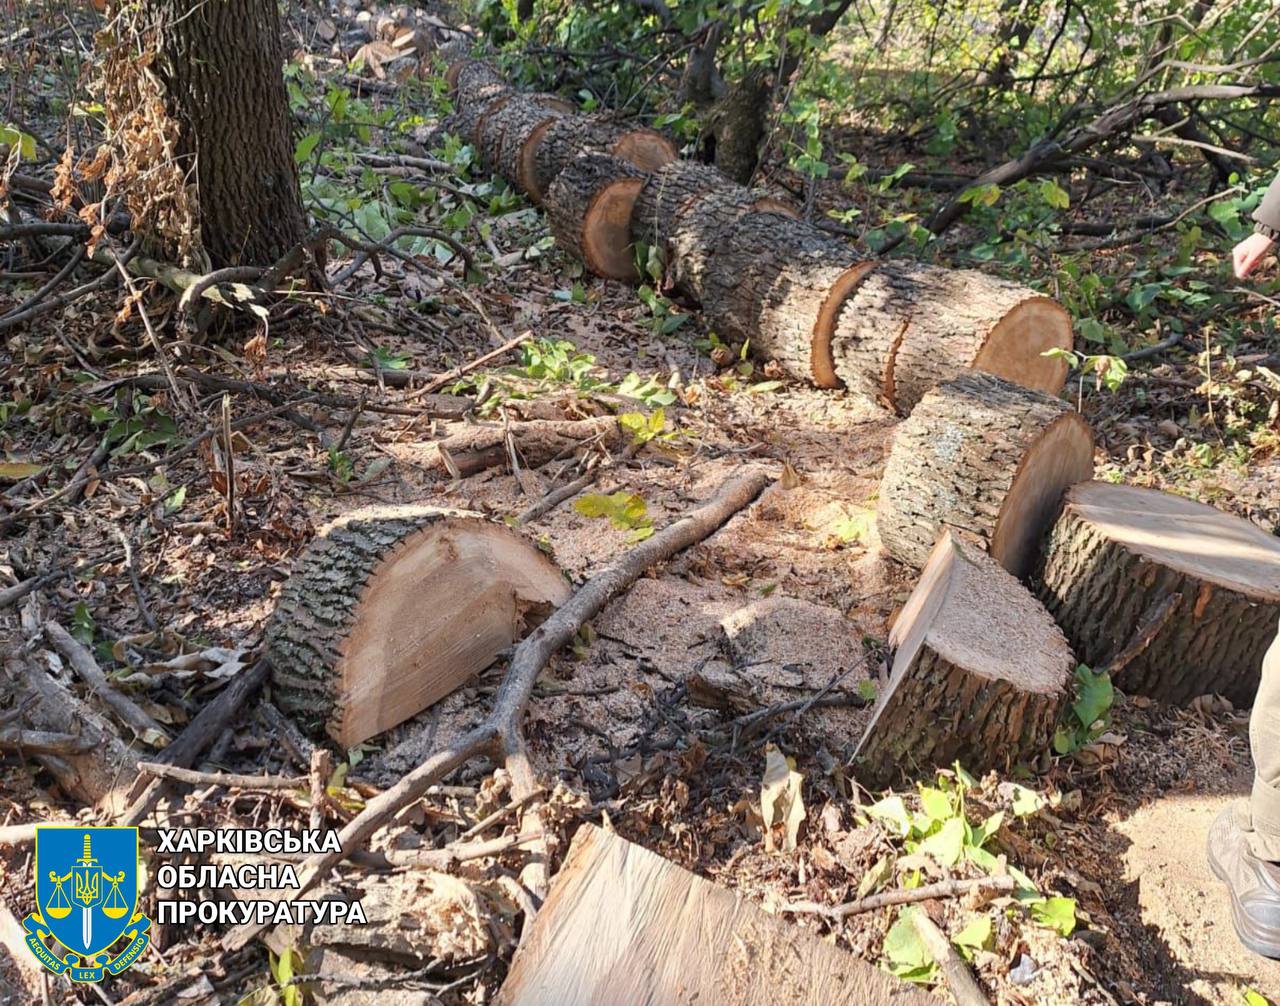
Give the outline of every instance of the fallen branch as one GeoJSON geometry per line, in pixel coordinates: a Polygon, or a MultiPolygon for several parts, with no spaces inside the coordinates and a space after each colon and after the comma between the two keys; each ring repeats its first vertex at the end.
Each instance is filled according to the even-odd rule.
{"type": "Polygon", "coordinates": [[[62,657],[67,660],[72,669],[143,742],[155,746],[163,745],[170,738],[162,726],[134,702],[111,686],[89,649],[73,637],[58,622],[48,621],[43,626],[45,636],[62,657]]]}
{"type": "Polygon", "coordinates": [[[971,879],[952,879],[914,888],[902,888],[884,892],[840,905],[832,906],[810,901],[790,903],[782,908],[782,912],[796,914],[815,914],[833,920],[840,920],[890,906],[916,903],[932,899],[958,897],[972,892],[993,893],[1008,893],[1014,890],[1015,882],[1011,876],[990,876],[971,879]]]}
{"type": "MultiPolygon", "coordinates": [[[[312,855],[302,866],[299,889],[289,894],[296,899],[309,891],[346,857],[365,846],[370,837],[404,808],[425,795],[429,788],[473,757],[503,752],[513,783],[513,799],[521,799],[537,787],[523,742],[519,721],[540,673],[553,656],[574,638],[580,628],[652,566],[709,537],[739,511],[751,504],[770,480],[764,471],[752,471],[726,483],[714,499],[640,544],[590,580],[516,647],[509,667],[487,719],[448,746],[435,752],[396,784],[368,802],[363,810],[345,826],[340,834],[341,852],[312,855]]],[[[265,922],[239,926],[224,937],[223,946],[228,950],[243,947],[266,928],[265,922]]],[[[525,815],[526,826],[541,831],[535,808],[525,815]]]]}
{"type": "Polygon", "coordinates": [[[955,949],[950,940],[929,918],[923,910],[910,911],[910,919],[925,946],[943,973],[948,989],[960,1006],[990,1006],[990,1002],[977,983],[967,964],[955,949]]]}
{"type": "Polygon", "coordinates": [[[309,777],[290,777],[263,775],[247,775],[217,772],[206,772],[155,762],[142,761],[138,765],[139,770],[156,777],[196,785],[273,791],[303,789],[309,785],[309,777]]]}

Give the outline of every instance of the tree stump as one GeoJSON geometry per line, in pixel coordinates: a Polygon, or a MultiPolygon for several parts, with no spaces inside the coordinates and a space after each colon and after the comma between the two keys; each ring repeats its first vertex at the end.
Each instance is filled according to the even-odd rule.
{"type": "Polygon", "coordinates": [[[845,304],[840,316],[833,349],[836,372],[846,385],[906,416],[932,387],[968,368],[983,370],[1022,386],[1057,395],[1065,384],[1068,366],[1064,359],[1042,355],[1049,349],[1071,349],[1073,338],[1070,317],[1058,303],[1027,288],[972,270],[957,270],[901,261],[886,261],[861,284],[845,304]]]}
{"type": "Polygon", "coordinates": [[[1217,692],[1239,707],[1251,706],[1259,683],[1263,655],[1274,638],[1280,614],[1280,540],[1243,519],[1190,499],[1144,488],[1089,481],[1069,489],[1038,576],[1040,597],[1067,633],[1082,660],[1096,668],[1107,668],[1121,690],[1181,705],[1201,695],[1217,692]]]}
{"type": "Polygon", "coordinates": [[[595,274],[613,279],[632,280],[638,278],[630,236],[632,209],[646,176],[642,171],[624,160],[607,154],[587,151],[566,165],[546,192],[545,203],[552,232],[560,246],[582,261],[595,274]]]}
{"type": "Polygon", "coordinates": [[[723,231],[747,212],[771,212],[795,218],[797,211],[782,200],[729,182],[717,169],[696,162],[678,161],[658,169],[647,180],[637,200],[632,217],[632,240],[660,248],[666,267],[668,284],[700,302],[703,298],[704,278],[710,263],[710,256],[723,231]]]}
{"type": "Polygon", "coordinates": [[[721,231],[702,279],[704,310],[714,329],[723,336],[750,340],[752,350],[762,359],[773,359],[794,376],[824,388],[840,387],[832,356],[832,339],[842,304],[875,263],[860,260],[846,245],[797,220],[774,212],[754,212],[743,215],[721,231]]]}
{"type": "Polygon", "coordinates": [[[548,125],[534,140],[532,185],[527,191],[535,204],[543,201],[560,172],[581,153],[588,152],[606,153],[634,165],[643,172],[652,171],[676,159],[678,154],[674,144],[660,133],[593,116],[569,116],[548,125]]]}
{"type": "Polygon", "coordinates": [[[1081,415],[1059,399],[975,370],[940,385],[923,398],[898,429],[882,481],[876,520],[882,543],[893,557],[917,569],[924,567],[939,533],[948,525],[976,536],[1004,568],[1020,578],[1032,572],[1041,540],[1057,515],[1065,488],[1092,477],[1092,431],[1081,415]]]}
{"type": "Polygon", "coordinates": [[[524,537],[504,525],[471,512],[409,506],[362,510],[332,525],[307,548],[285,585],[265,636],[277,704],[313,735],[324,731],[347,749],[415,715],[484,669],[531,625],[569,597],[569,587],[556,565],[524,537]]]}
{"type": "Polygon", "coordinates": [[[944,529],[933,549],[919,582],[895,622],[888,642],[893,653],[891,677],[856,751],[857,774],[870,786],[887,786],[904,776],[959,761],[969,771],[1005,770],[1048,749],[1059,710],[1066,695],[1075,660],[1065,636],[1042,605],[1020,583],[979,547],[944,529]]]}

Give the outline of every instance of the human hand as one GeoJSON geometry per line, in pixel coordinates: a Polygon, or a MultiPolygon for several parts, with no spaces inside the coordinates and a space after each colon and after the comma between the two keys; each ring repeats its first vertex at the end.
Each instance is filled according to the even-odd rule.
{"type": "Polygon", "coordinates": [[[1253,272],[1262,259],[1275,247],[1276,242],[1262,233],[1255,233],[1236,245],[1233,250],[1233,262],[1235,274],[1238,278],[1243,279],[1253,272]]]}

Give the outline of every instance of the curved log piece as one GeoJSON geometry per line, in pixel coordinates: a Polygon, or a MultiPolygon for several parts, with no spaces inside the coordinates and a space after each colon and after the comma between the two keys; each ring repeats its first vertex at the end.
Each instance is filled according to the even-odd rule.
{"type": "Polygon", "coordinates": [[[493,171],[501,175],[514,185],[519,185],[518,167],[525,142],[532,131],[545,122],[549,123],[572,111],[572,106],[555,95],[547,94],[513,94],[504,101],[493,103],[479,119],[476,128],[476,144],[483,163],[493,171]]]}
{"type": "Polygon", "coordinates": [[[518,532],[476,513],[409,506],[361,510],[333,524],[307,548],[284,587],[265,636],[277,704],[313,735],[324,731],[347,749],[411,717],[479,673],[535,623],[568,598],[571,590],[556,565],[518,532]]]}
{"type": "Polygon", "coordinates": [[[883,262],[845,304],[839,319],[833,350],[837,375],[850,387],[906,416],[932,387],[969,367],[985,371],[1026,387],[1056,395],[1064,386],[1068,369],[1065,359],[1043,355],[1050,349],[1071,349],[1073,337],[1070,316],[1060,305],[1028,288],[972,270],[956,270],[902,261],[883,262]]]}
{"type": "Polygon", "coordinates": [[[634,280],[638,278],[631,240],[631,211],[646,176],[642,171],[622,159],[604,153],[586,152],[566,165],[546,192],[545,203],[552,232],[560,246],[582,261],[595,274],[613,279],[634,280]]]}
{"type": "Polygon", "coordinates": [[[1040,597],[1071,639],[1081,659],[1095,668],[1108,668],[1119,689],[1182,705],[1201,695],[1217,692],[1239,707],[1251,706],[1258,687],[1263,656],[1275,636],[1280,612],[1280,540],[1243,519],[1198,502],[1151,489],[1089,481],[1069,489],[1061,515],[1051,533],[1038,580],[1040,597]]]}
{"type": "Polygon", "coordinates": [[[1076,662],[1066,638],[1042,605],[981,548],[944,529],[933,549],[918,583],[895,622],[889,640],[893,656],[891,678],[855,753],[856,772],[866,784],[877,788],[957,760],[969,771],[1004,770],[1047,749],[1076,662]]]}
{"type": "Polygon", "coordinates": [[[721,230],[702,278],[704,313],[721,336],[750,340],[752,349],[760,358],[776,360],[788,372],[821,388],[841,387],[832,356],[832,340],[841,306],[875,265],[873,261],[861,261],[845,244],[796,219],[774,212],[748,212],[721,230]]]}
{"type": "Polygon", "coordinates": [[[678,153],[673,143],[660,133],[593,116],[567,116],[563,119],[550,124],[533,138],[531,186],[526,190],[533,201],[538,204],[545,199],[550,187],[562,170],[580,154],[587,152],[608,153],[635,166],[645,172],[652,171],[676,159],[678,153]]]}
{"type": "Polygon", "coordinates": [[[678,161],[660,168],[648,178],[637,200],[632,219],[633,241],[659,248],[666,266],[668,284],[700,302],[703,296],[703,279],[710,264],[711,253],[724,229],[748,212],[772,212],[795,218],[798,214],[791,205],[770,195],[731,183],[716,169],[696,162],[678,161]]]}
{"type": "Polygon", "coordinates": [[[969,371],[929,392],[900,426],[882,479],[876,522],[883,544],[893,557],[918,569],[925,565],[937,536],[948,526],[973,534],[1005,569],[1022,579],[1036,564],[1038,547],[1059,511],[1065,489],[1092,476],[1093,433],[1084,418],[1062,401],[982,372],[969,371]]]}

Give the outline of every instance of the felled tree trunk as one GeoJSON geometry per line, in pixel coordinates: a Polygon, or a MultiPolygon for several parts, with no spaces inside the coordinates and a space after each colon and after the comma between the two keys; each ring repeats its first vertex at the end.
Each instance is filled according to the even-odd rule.
{"type": "Polygon", "coordinates": [[[938,535],[948,526],[975,536],[999,563],[1016,576],[1025,577],[1036,563],[1040,542],[1058,513],[1065,489],[1092,476],[1092,432],[1086,421],[1063,401],[974,370],[945,383],[928,393],[897,431],[881,485],[876,522],[882,542],[893,557],[918,569],[925,565],[938,535]]]}
{"type": "Polygon", "coordinates": [[[573,106],[556,95],[548,94],[512,94],[481,117],[476,126],[477,144],[483,163],[514,184],[519,184],[520,177],[519,168],[529,136],[538,128],[573,112],[573,106]]]}
{"type": "Polygon", "coordinates": [[[512,451],[521,465],[531,468],[540,466],[558,457],[569,457],[593,446],[616,447],[620,439],[620,428],[615,417],[607,416],[578,420],[530,420],[508,425],[472,425],[442,440],[434,442],[428,452],[429,463],[456,478],[462,478],[490,468],[509,466],[512,451]]]}
{"type": "Polygon", "coordinates": [[[551,124],[537,140],[533,156],[533,184],[528,193],[535,202],[544,200],[552,184],[567,165],[584,152],[606,153],[629,163],[642,171],[652,171],[676,159],[678,154],[674,144],[660,133],[601,118],[588,116],[572,116],[551,124]]]}
{"type": "MultiPolygon", "coordinates": [[[[305,237],[306,219],[301,200],[289,111],[283,77],[282,28],[275,0],[140,0],[132,17],[123,11],[111,23],[115,56],[105,76],[109,117],[119,129],[127,159],[142,158],[131,169],[158,179],[151,170],[173,162],[195,187],[200,244],[214,267],[274,264],[305,237]],[[141,143],[130,142],[129,130],[140,127],[148,92],[131,67],[140,65],[144,54],[133,51],[138,39],[155,39],[159,55],[146,69],[161,81],[167,113],[178,126],[175,149],[169,150],[152,134],[141,143]]],[[[173,244],[178,235],[165,233],[165,243],[173,244]]],[[[148,220],[148,214],[140,211],[134,219],[148,220]]]]}
{"type": "Polygon", "coordinates": [[[415,715],[488,666],[529,627],[570,596],[569,587],[557,567],[532,544],[507,526],[470,512],[417,507],[391,507],[356,513],[331,527],[308,547],[285,585],[265,637],[277,704],[312,734],[325,731],[347,749],[415,715]]]}
{"type": "Polygon", "coordinates": [[[1064,359],[1043,355],[1051,349],[1070,350],[1073,338],[1070,317],[1060,305],[1028,288],[972,270],[955,270],[901,261],[885,261],[857,289],[841,311],[833,349],[836,371],[845,384],[906,416],[932,387],[971,366],[1029,388],[1057,395],[1065,383],[1068,367],[1064,359]]]}
{"type": "Polygon", "coordinates": [[[747,213],[721,231],[702,279],[704,310],[716,329],[731,338],[750,339],[753,351],[762,358],[775,360],[792,375],[825,388],[839,387],[830,345],[842,304],[875,263],[859,260],[846,246],[799,221],[777,213],[747,213]]]}
{"type": "Polygon", "coordinates": [[[696,162],[678,161],[662,167],[649,176],[637,199],[632,218],[632,239],[660,248],[666,267],[668,283],[701,303],[704,295],[704,278],[710,265],[710,257],[724,230],[748,212],[771,212],[795,218],[797,212],[788,203],[767,194],[729,183],[717,169],[696,162]]]}
{"type": "Polygon", "coordinates": [[[759,159],[760,146],[766,134],[769,103],[772,88],[769,76],[763,71],[757,69],[732,86],[724,98],[714,107],[708,118],[707,134],[704,138],[704,148],[710,145],[716,167],[732,180],[745,186],[750,183],[759,159]]]}
{"type": "Polygon", "coordinates": [[[871,786],[882,786],[958,760],[969,771],[1004,770],[1047,749],[1075,662],[1066,638],[1042,605],[1019,582],[979,548],[943,530],[909,600],[895,622],[889,641],[894,655],[890,680],[854,755],[858,776],[871,786]]]}
{"type": "Polygon", "coordinates": [[[545,203],[552,232],[558,244],[598,275],[615,279],[634,279],[638,277],[631,239],[632,209],[646,175],[628,162],[607,154],[588,152],[579,156],[564,167],[546,192],[545,203]]]}
{"type": "Polygon", "coordinates": [[[1263,655],[1275,636],[1280,613],[1280,540],[1247,521],[1186,498],[1138,487],[1087,482],[1069,489],[1038,577],[1040,597],[1067,633],[1082,660],[1097,668],[1107,667],[1121,690],[1181,705],[1203,694],[1218,693],[1240,707],[1251,706],[1259,683],[1263,655]]]}

